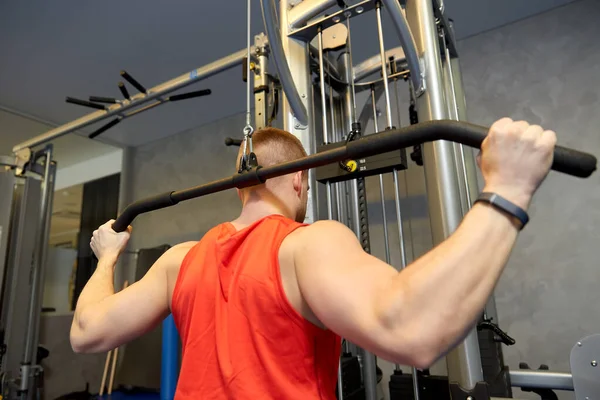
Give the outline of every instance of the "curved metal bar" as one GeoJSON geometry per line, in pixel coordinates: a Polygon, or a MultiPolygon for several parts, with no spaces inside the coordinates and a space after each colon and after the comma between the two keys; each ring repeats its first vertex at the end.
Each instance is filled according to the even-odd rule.
{"type": "Polygon", "coordinates": [[[373,117],[372,102],[373,100],[376,104],[384,92],[384,88],[380,85],[376,85],[374,91],[374,95],[373,93],[374,100],[370,97],[366,99],[364,104],[358,117],[358,121],[365,130],[370,119],[373,117]]]}
{"type": "Polygon", "coordinates": [[[312,18],[320,14],[320,13],[337,4],[337,0],[303,0],[289,11],[290,16],[289,17],[290,28],[294,29],[299,28],[302,26],[312,18]]]}
{"type": "Polygon", "coordinates": [[[396,0],[382,0],[391,17],[398,34],[401,44],[401,46],[404,51],[408,67],[411,72],[410,78],[417,96],[424,91],[424,79],[420,64],[415,41],[401,8],[400,3],[396,0]]]}
{"type": "Polygon", "coordinates": [[[284,52],[280,33],[275,23],[276,19],[275,11],[271,0],[261,0],[261,4],[263,19],[273,57],[272,58],[279,76],[282,88],[295,117],[301,124],[308,125],[308,114],[306,108],[303,104],[293,80],[286,57],[284,52]]]}
{"type": "MultiPolygon", "coordinates": [[[[369,58],[354,66],[354,75],[355,83],[365,78],[373,73],[377,72],[381,70],[381,54],[377,54],[369,58]]],[[[386,59],[393,57],[397,64],[402,64],[406,62],[405,54],[401,46],[385,51],[386,59]]]]}

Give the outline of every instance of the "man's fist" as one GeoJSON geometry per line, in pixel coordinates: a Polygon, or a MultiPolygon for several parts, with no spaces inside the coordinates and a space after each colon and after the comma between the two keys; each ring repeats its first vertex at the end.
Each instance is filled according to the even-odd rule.
{"type": "Polygon", "coordinates": [[[552,164],[554,147],[556,143],[556,134],[537,125],[531,125],[524,121],[514,121],[509,118],[504,118],[495,122],[491,127],[488,135],[482,144],[479,163],[485,182],[485,191],[497,193],[523,208],[527,209],[533,195],[547,175],[552,164]]]}
{"type": "Polygon", "coordinates": [[[106,257],[117,258],[125,248],[128,242],[132,229],[130,225],[126,231],[118,233],[111,228],[115,220],[111,220],[106,223],[94,231],[90,243],[90,245],[96,256],[99,259],[106,257]]]}

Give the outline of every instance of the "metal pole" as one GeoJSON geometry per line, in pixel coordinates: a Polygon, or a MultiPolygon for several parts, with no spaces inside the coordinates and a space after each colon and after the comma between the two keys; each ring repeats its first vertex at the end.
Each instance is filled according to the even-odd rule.
{"type": "Polygon", "coordinates": [[[318,34],[318,53],[319,65],[320,87],[321,102],[322,118],[322,122],[323,136],[326,143],[330,141],[328,130],[327,118],[326,95],[325,83],[324,74],[323,51],[323,36],[322,31],[319,27],[318,34]]]}
{"type": "Polygon", "coordinates": [[[50,217],[53,197],[54,177],[55,169],[52,162],[53,152],[53,145],[48,145],[45,150],[45,163],[42,193],[40,208],[41,209],[38,230],[38,236],[36,239],[36,253],[32,270],[31,283],[31,294],[28,312],[28,319],[23,360],[21,368],[21,385],[20,390],[24,392],[25,398],[28,396],[27,392],[31,386],[29,379],[32,373],[31,368],[35,366],[37,342],[39,335],[39,323],[44,286],[45,267],[48,245],[48,239],[50,223],[49,219],[50,217]]]}
{"type": "MultiPolygon", "coordinates": [[[[424,167],[431,227],[434,246],[442,242],[457,228],[463,216],[459,190],[459,181],[462,177],[457,176],[454,145],[444,140],[423,145],[424,167]]],[[[444,95],[438,31],[435,22],[431,1],[427,0],[412,0],[406,4],[406,17],[410,25],[418,51],[422,54],[425,67],[426,90],[417,100],[420,121],[443,119],[447,117],[447,109],[444,95]]],[[[477,382],[484,382],[477,333],[474,327],[467,335],[464,341],[447,355],[448,374],[450,382],[455,382],[468,391],[473,389],[477,382]]],[[[386,5],[395,1],[386,1],[386,5]]]]}
{"type": "MultiPolygon", "coordinates": [[[[406,248],[401,209],[400,191],[398,177],[398,171],[394,169],[393,173],[395,197],[395,205],[398,228],[401,260],[401,269],[404,269],[407,265],[406,248]]],[[[419,400],[420,396],[418,377],[418,369],[413,366],[412,373],[414,400],[419,400]]],[[[395,369],[400,371],[400,365],[395,363],[395,369]]]]}
{"type": "MultiPolygon", "coordinates": [[[[383,174],[379,174],[380,192],[381,200],[383,223],[385,252],[386,263],[390,264],[391,262],[389,243],[386,209],[385,202],[385,194],[384,187],[383,174]]],[[[371,97],[373,112],[374,131],[377,132],[379,131],[378,124],[378,119],[374,87],[371,85],[371,97]]]]}
{"type": "Polygon", "coordinates": [[[386,116],[387,128],[392,128],[393,124],[392,119],[391,107],[390,102],[389,85],[387,73],[387,63],[385,49],[382,26],[381,11],[381,4],[378,2],[376,6],[377,23],[378,31],[379,42],[381,63],[382,81],[383,80],[386,105],[386,116]]]}
{"type": "Polygon", "coordinates": [[[112,105],[106,110],[100,110],[89,114],[28,140],[18,144],[12,148],[13,153],[45,144],[57,138],[113,116],[117,116],[122,114],[126,111],[159,98],[177,90],[232,68],[241,64],[248,50],[244,49],[237,52],[156,86],[148,89],[147,94],[140,93],[132,97],[130,101],[126,100],[119,104],[112,105]]]}

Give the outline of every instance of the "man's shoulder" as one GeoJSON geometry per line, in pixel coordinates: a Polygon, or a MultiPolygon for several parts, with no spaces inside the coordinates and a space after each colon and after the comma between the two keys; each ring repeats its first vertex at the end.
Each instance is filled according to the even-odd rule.
{"type": "Polygon", "coordinates": [[[177,244],[173,246],[166,251],[163,256],[169,269],[174,268],[179,269],[184,259],[188,253],[199,241],[190,241],[177,244]]]}
{"type": "Polygon", "coordinates": [[[299,228],[294,231],[285,239],[284,244],[287,242],[287,246],[293,245],[291,246],[311,247],[312,245],[325,246],[330,244],[334,244],[339,240],[344,240],[348,238],[348,235],[354,237],[354,233],[346,226],[338,221],[330,220],[320,220],[310,224],[308,224],[299,228]]]}

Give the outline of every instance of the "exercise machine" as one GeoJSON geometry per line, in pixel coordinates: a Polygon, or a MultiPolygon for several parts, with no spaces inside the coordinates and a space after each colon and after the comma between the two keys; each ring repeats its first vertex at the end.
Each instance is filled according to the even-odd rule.
{"type": "MultiPolygon", "coordinates": [[[[241,188],[259,184],[270,178],[302,170],[309,170],[310,192],[307,223],[322,218],[338,219],[353,229],[367,252],[371,250],[366,198],[368,177],[379,177],[379,192],[384,193],[384,176],[392,175],[402,259],[398,269],[405,267],[408,259],[400,198],[400,172],[408,168],[411,162],[424,167],[433,245],[439,244],[454,231],[478,194],[475,163],[471,148],[479,148],[488,128],[466,123],[466,108],[452,23],[445,13],[441,0],[407,0],[403,7],[395,0],[362,0],[351,5],[332,0],[280,1],[278,14],[271,0],[261,0],[266,35],[257,35],[252,46],[149,89],[133,83],[128,74],[121,75],[141,92],[101,107],[95,112],[13,147],[18,160],[28,159],[22,155],[63,135],[110,118],[116,118],[89,136],[95,137],[126,117],[164,103],[171,93],[223,71],[243,64],[248,85],[254,80],[255,127],[269,125],[266,94],[280,88],[285,95],[281,103],[282,127],[300,138],[310,156],[293,162],[262,168],[251,166],[232,176],[185,190],[165,193],[133,203],[115,221],[114,230],[124,230],[137,215],[177,204],[182,201],[232,188],[241,188]],[[378,36],[377,55],[355,65],[352,56],[351,19],[370,12],[374,13],[378,36]],[[397,97],[399,85],[407,85],[409,124],[404,124],[392,114],[392,84],[397,97]],[[399,48],[385,49],[381,12],[389,13],[401,44],[399,48]],[[378,102],[383,95],[385,126],[379,127],[378,102]],[[362,107],[357,106],[357,93],[367,91],[370,95],[362,107]],[[275,67],[277,77],[268,74],[269,59],[275,67]],[[366,135],[365,130],[372,120],[375,133],[366,135]]],[[[411,374],[404,374],[399,365],[391,379],[390,390],[392,399],[410,392],[414,399],[424,399],[435,385],[449,398],[479,400],[512,396],[510,388],[574,390],[578,398],[590,397],[589,393],[600,393],[597,363],[598,336],[583,338],[574,348],[571,359],[572,374],[559,374],[541,370],[509,371],[503,363],[501,346],[496,340],[511,341],[500,329],[492,297],[481,318],[461,343],[446,356],[448,377],[438,377],[413,368],[411,374]]],[[[557,146],[552,169],[579,177],[588,177],[596,168],[596,157],[557,146]]],[[[359,362],[363,399],[378,399],[376,356],[345,342],[344,352],[359,362]]],[[[342,389],[347,386],[340,371],[338,398],[353,398],[342,389]]],[[[386,261],[390,262],[388,228],[384,221],[386,261]]],[[[247,119],[242,146],[251,138],[251,124],[247,119]]],[[[18,382],[19,371],[6,376],[18,382]]],[[[250,112],[250,93],[248,89],[247,116],[250,112]]],[[[102,99],[92,97],[89,102],[100,103],[102,99]]]]}

